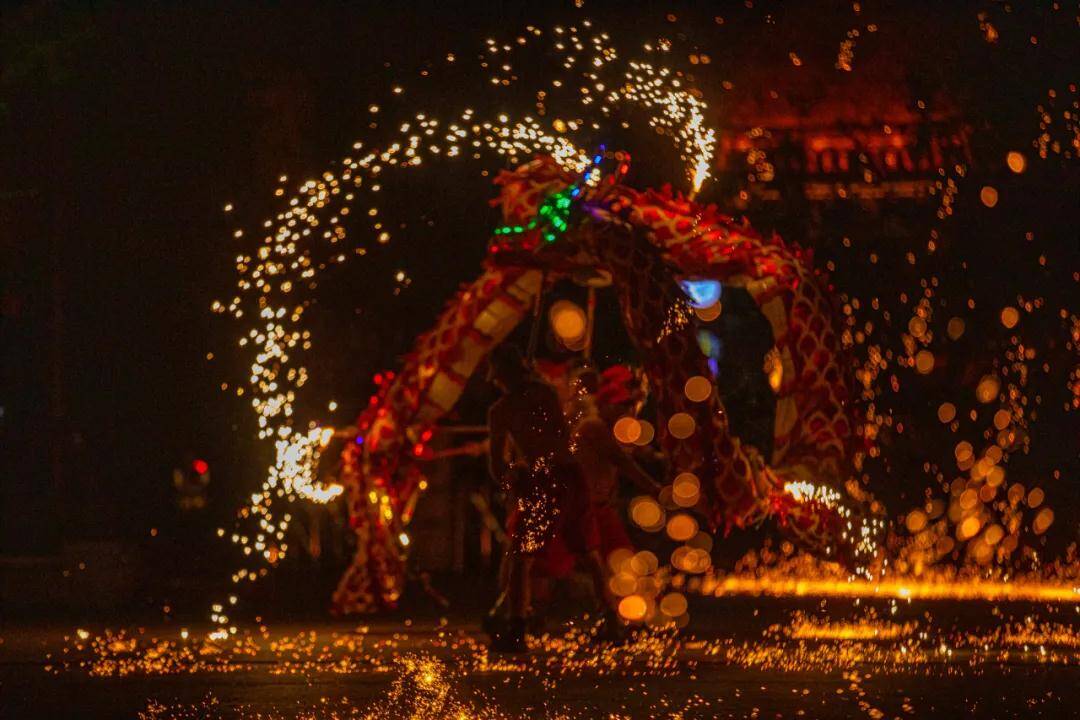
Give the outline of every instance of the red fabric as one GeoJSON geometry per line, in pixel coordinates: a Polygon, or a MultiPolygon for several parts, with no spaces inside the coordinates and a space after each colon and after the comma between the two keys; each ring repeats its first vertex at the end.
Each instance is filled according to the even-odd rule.
{"type": "MultiPolygon", "coordinates": [[[[558,523],[555,533],[541,550],[533,555],[534,560],[533,571],[536,576],[558,579],[567,577],[573,572],[578,556],[597,549],[605,560],[615,550],[633,547],[620,514],[614,506],[606,504],[591,504],[570,521],[558,523]]],[[[518,523],[516,511],[508,519],[509,533],[518,523]]]]}
{"type": "Polygon", "coordinates": [[[632,544],[621,516],[616,507],[609,503],[593,504],[592,514],[599,533],[601,556],[606,560],[614,550],[625,549],[632,549],[632,544]]]}
{"type": "MultiPolygon", "coordinates": [[[[558,505],[559,511],[549,527],[546,541],[540,549],[530,555],[534,558],[533,571],[539,575],[555,578],[567,577],[573,570],[576,557],[603,548],[602,538],[587,487],[576,465],[569,464],[561,467],[559,472],[561,489],[558,505]]],[[[506,525],[512,548],[520,548],[523,540],[519,535],[522,531],[522,512],[516,508],[508,514],[506,525]]]]}
{"type": "Polygon", "coordinates": [[[626,365],[618,364],[605,369],[600,376],[600,386],[596,394],[598,403],[602,405],[611,404],[620,404],[632,400],[631,382],[635,379],[632,372],[626,365]]]}

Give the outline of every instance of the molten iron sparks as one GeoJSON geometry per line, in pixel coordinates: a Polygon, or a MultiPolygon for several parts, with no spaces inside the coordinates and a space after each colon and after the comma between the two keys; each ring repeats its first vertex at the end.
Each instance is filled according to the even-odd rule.
{"type": "Polygon", "coordinates": [[[958,580],[954,581],[905,579],[875,581],[856,579],[849,580],[819,579],[803,577],[749,577],[729,576],[716,580],[714,587],[703,586],[703,590],[712,595],[764,595],[780,597],[827,597],[928,600],[1030,601],[1080,604],[1080,585],[1063,585],[1046,582],[1015,580],[1006,581],[958,580]]]}

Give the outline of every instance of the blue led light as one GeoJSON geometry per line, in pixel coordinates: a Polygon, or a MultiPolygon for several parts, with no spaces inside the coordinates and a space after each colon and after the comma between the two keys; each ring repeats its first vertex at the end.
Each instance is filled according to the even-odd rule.
{"type": "Polygon", "coordinates": [[[701,309],[713,306],[720,300],[722,293],[722,286],[719,281],[711,279],[686,279],[679,281],[680,286],[690,300],[693,307],[701,309]]]}

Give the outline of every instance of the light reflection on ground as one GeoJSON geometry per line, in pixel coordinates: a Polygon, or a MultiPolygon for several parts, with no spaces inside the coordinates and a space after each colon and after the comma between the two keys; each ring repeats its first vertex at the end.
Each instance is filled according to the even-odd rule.
{"type": "MultiPolygon", "coordinates": [[[[522,718],[650,717],[654,718],[899,717],[952,716],[959,711],[992,717],[1056,717],[1070,707],[1080,679],[1080,613],[1075,605],[1055,605],[828,600],[761,600],[733,598],[700,602],[691,631],[644,629],[621,648],[594,642],[589,623],[579,621],[532,640],[533,652],[523,656],[489,654],[475,626],[458,621],[376,621],[367,626],[319,623],[306,627],[244,629],[226,641],[208,640],[209,628],[133,629],[109,631],[92,627],[43,643],[51,652],[45,664],[26,669],[0,665],[0,681],[6,688],[33,687],[38,695],[63,686],[85,698],[103,696],[110,713],[119,706],[132,708],[129,715],[95,713],[71,717],[218,718],[522,718]]],[[[29,653],[30,641],[15,634],[6,646],[18,654],[29,653]]]]}

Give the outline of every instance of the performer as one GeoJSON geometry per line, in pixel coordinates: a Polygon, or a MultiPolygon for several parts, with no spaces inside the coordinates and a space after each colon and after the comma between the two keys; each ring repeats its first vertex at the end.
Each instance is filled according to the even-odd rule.
{"type": "Polygon", "coordinates": [[[489,378],[505,394],[489,409],[489,471],[493,479],[504,484],[512,502],[507,524],[510,543],[505,582],[509,619],[504,628],[492,631],[492,648],[519,653],[527,649],[524,638],[526,618],[530,608],[530,589],[532,568],[535,558],[550,547],[557,536],[575,556],[582,557],[596,585],[605,586],[596,525],[589,518],[588,489],[569,449],[569,433],[557,392],[550,386],[529,376],[519,350],[513,344],[496,348],[490,360],[489,378]],[[515,453],[514,463],[507,462],[507,453],[515,453]]]}
{"type": "MultiPolygon", "coordinates": [[[[618,378],[619,372],[604,373],[617,379],[604,384],[594,370],[586,369],[579,373],[573,382],[573,396],[567,414],[574,424],[571,434],[571,448],[584,476],[589,493],[589,517],[599,535],[600,558],[607,559],[618,549],[633,549],[618,507],[618,485],[620,476],[630,480],[641,492],[656,495],[662,488],[614,438],[613,423],[628,410],[633,395],[618,378]]],[[[610,594],[611,567],[606,562],[603,589],[608,594],[609,610],[600,631],[600,639],[621,643],[626,631],[616,613],[617,598],[610,594]]]]}
{"type": "Polygon", "coordinates": [[[604,403],[601,408],[596,399],[600,388],[600,380],[595,371],[586,370],[578,374],[576,396],[568,416],[576,420],[571,435],[571,448],[583,475],[589,492],[590,514],[599,531],[601,556],[606,559],[613,551],[632,546],[617,506],[619,477],[623,477],[631,481],[640,492],[656,496],[662,488],[616,441],[613,434],[613,423],[623,414],[624,406],[616,401],[604,403]]]}

